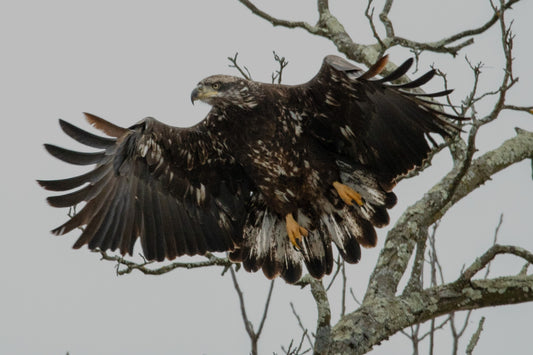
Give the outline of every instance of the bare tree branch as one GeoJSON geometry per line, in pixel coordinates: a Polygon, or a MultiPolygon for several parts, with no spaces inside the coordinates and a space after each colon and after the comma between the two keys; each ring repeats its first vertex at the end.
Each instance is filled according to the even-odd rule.
{"type": "Polygon", "coordinates": [[[386,46],[379,35],[375,26],[373,18],[374,14],[374,7],[371,7],[373,0],[368,0],[368,2],[367,7],[365,11],[365,15],[369,21],[369,25],[376,40],[379,44],[382,50],[383,53],[387,47],[386,46]]]}
{"type": "Polygon", "coordinates": [[[502,254],[511,254],[519,257],[524,259],[529,263],[533,263],[533,253],[530,252],[522,248],[515,246],[510,246],[500,245],[496,244],[489,249],[473,263],[462,273],[457,282],[466,282],[470,281],[477,273],[488,265],[497,255],[502,254]]]}
{"type": "Polygon", "coordinates": [[[241,3],[254,13],[256,15],[268,21],[274,26],[281,26],[289,28],[301,28],[306,30],[312,34],[322,34],[322,29],[318,26],[313,26],[305,22],[301,21],[290,21],[286,20],[278,19],[261,10],[250,1],[248,0],[237,0],[241,3]]]}
{"type": "Polygon", "coordinates": [[[257,339],[256,334],[253,329],[253,326],[247,315],[244,299],[243,291],[241,290],[234,271],[230,268],[230,273],[233,283],[233,284],[238,296],[241,313],[242,318],[244,323],[245,329],[251,341],[251,348],[252,346],[251,353],[253,355],[258,355],[257,343],[257,339]]]}
{"type": "Polygon", "coordinates": [[[318,312],[317,327],[315,337],[314,352],[318,354],[323,354],[329,348],[331,327],[330,323],[331,319],[331,313],[329,305],[329,302],[326,291],[321,281],[315,279],[310,277],[311,292],[316,303],[318,312]]]}
{"type": "Polygon", "coordinates": [[[274,59],[279,65],[279,69],[276,70],[272,75],[272,81],[273,85],[276,81],[280,85],[282,81],[282,76],[284,68],[288,65],[288,61],[283,57],[279,57],[277,53],[273,50],[274,59]]]}
{"type": "MultiPolygon", "coordinates": [[[[282,26],[288,28],[302,28],[312,34],[327,38],[335,44],[338,50],[349,58],[365,64],[370,67],[386,49],[398,45],[411,49],[416,52],[429,51],[440,53],[448,53],[454,56],[463,48],[473,43],[473,37],[486,32],[498,21],[500,14],[509,9],[521,0],[510,0],[504,3],[500,7],[486,23],[476,28],[464,30],[448,37],[432,42],[419,42],[395,35],[394,27],[388,16],[394,0],[387,0],[379,16],[385,28],[387,37],[380,40],[376,28],[370,25],[378,43],[369,45],[354,42],[337,18],[331,14],[327,0],[317,0],[317,7],[320,21],[314,26],[302,21],[289,21],[276,18],[261,10],[249,0],[238,0],[245,6],[258,16],[268,21],[274,26],[282,26]],[[459,44],[453,45],[450,44],[463,40],[459,44]]],[[[373,13],[371,5],[373,0],[369,0],[367,7],[367,18],[371,18],[373,13]]],[[[385,74],[393,70],[396,66],[391,63],[384,70],[385,74]]]]}
{"type": "Polygon", "coordinates": [[[527,112],[528,113],[533,114],[533,106],[521,106],[511,105],[505,104],[507,105],[503,105],[502,110],[510,110],[527,112]]]}
{"type": "Polygon", "coordinates": [[[190,269],[214,266],[224,266],[224,272],[232,265],[237,265],[238,268],[240,264],[234,264],[227,258],[222,258],[212,255],[214,254],[207,252],[204,256],[209,260],[197,262],[175,262],[161,267],[153,268],[146,267],[149,265],[154,264],[154,261],[145,261],[142,263],[138,263],[128,260],[121,256],[115,255],[109,255],[105,251],[95,250],[95,252],[101,253],[101,260],[113,261],[117,263],[116,268],[117,275],[122,275],[131,273],[134,269],[148,275],[161,275],[178,268],[190,269]]]}
{"type": "Polygon", "coordinates": [[[466,349],[466,354],[468,355],[472,355],[473,351],[479,340],[483,327],[485,321],[485,317],[481,317],[480,321],[479,322],[478,327],[476,331],[472,336],[468,345],[466,349]]]}
{"type": "Polygon", "coordinates": [[[459,331],[457,329],[455,322],[455,317],[457,313],[453,311],[450,315],[450,320],[448,323],[450,324],[450,328],[452,333],[452,345],[453,343],[452,351],[452,355],[457,355],[459,348],[459,341],[460,339],[463,335],[468,325],[470,317],[472,313],[472,310],[468,310],[468,311],[465,318],[463,322],[463,325],[459,331]]]}
{"type": "Polygon", "coordinates": [[[270,285],[269,289],[265,303],[263,314],[257,331],[256,333],[257,337],[259,337],[263,329],[267,316],[269,308],[275,280],[270,281],[270,285]]]}
{"type": "Polygon", "coordinates": [[[513,164],[531,157],[533,153],[533,133],[521,130],[516,136],[506,141],[499,147],[486,153],[472,162],[468,173],[463,178],[453,197],[446,206],[439,209],[434,209],[442,201],[448,198],[448,190],[450,182],[456,175],[456,168],[449,173],[420,200],[412,206],[408,208],[389,232],[384,247],[381,252],[375,269],[370,279],[369,287],[364,300],[368,300],[378,295],[394,295],[398,284],[406,268],[418,235],[430,225],[442,217],[451,206],[487,181],[492,175],[513,164]]]}
{"type": "Polygon", "coordinates": [[[290,302],[290,306],[293,313],[293,314],[297,320],[298,323],[304,335],[303,335],[307,340],[308,341],[310,346],[313,347],[313,343],[308,333],[308,330],[304,327],[303,323],[292,302],[290,302]]]}
{"type": "Polygon", "coordinates": [[[240,287],[234,270],[230,266],[230,273],[233,284],[238,296],[241,313],[242,318],[244,323],[245,329],[250,339],[251,343],[251,354],[256,355],[258,354],[258,341],[264,326],[268,312],[275,280],[271,281],[263,312],[259,327],[255,332],[252,322],[249,319],[246,310],[244,299],[244,295],[240,287]]]}
{"type": "Polygon", "coordinates": [[[382,298],[375,298],[364,303],[362,307],[342,318],[332,329],[332,340],[327,354],[364,354],[381,341],[400,330],[410,325],[426,321],[435,317],[455,311],[474,309],[485,307],[533,301],[533,276],[508,276],[499,278],[486,280],[473,280],[466,286],[462,283],[456,282],[427,289],[422,292],[414,292],[405,296],[382,298]]]}
{"type": "Polygon", "coordinates": [[[423,272],[425,257],[427,236],[427,230],[421,234],[416,242],[416,250],[411,275],[407,285],[404,290],[404,292],[411,292],[420,290],[423,286],[423,272]]]}
{"type": "Polygon", "coordinates": [[[335,263],[337,266],[334,273],[333,274],[327,287],[326,286],[326,291],[329,291],[332,286],[334,283],[341,269],[343,261],[340,259],[342,259],[340,255],[339,255],[335,263]]]}
{"type": "Polygon", "coordinates": [[[385,28],[386,32],[388,38],[392,38],[396,36],[395,35],[393,25],[388,16],[391,9],[392,8],[393,0],[386,0],[383,8],[379,16],[379,17],[385,28]]]}
{"type": "Polygon", "coordinates": [[[353,291],[353,288],[350,288],[350,293],[352,297],[352,298],[356,303],[359,306],[363,305],[362,304],[361,300],[360,302],[359,300],[355,295],[353,291]]]}
{"type": "MultiPolygon", "coordinates": [[[[500,229],[503,223],[503,214],[504,213],[500,214],[499,220],[494,232],[493,243],[492,242],[493,247],[497,244],[498,236],[500,229]]],[[[486,279],[488,278],[490,271],[491,262],[489,262],[486,267],[486,271],[484,277],[486,279]]]]}
{"type": "Polygon", "coordinates": [[[242,76],[246,79],[248,80],[252,80],[252,77],[250,72],[246,66],[242,67],[237,63],[238,52],[236,52],[234,56],[235,57],[227,57],[227,58],[231,63],[232,64],[228,65],[229,67],[237,69],[241,75],[242,76]]]}

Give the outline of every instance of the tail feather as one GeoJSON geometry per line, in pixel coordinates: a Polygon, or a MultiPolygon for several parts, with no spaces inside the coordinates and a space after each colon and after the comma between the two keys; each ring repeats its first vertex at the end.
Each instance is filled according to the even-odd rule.
{"type": "Polygon", "coordinates": [[[333,214],[322,214],[320,222],[322,227],[326,233],[324,234],[329,236],[336,246],[343,259],[349,263],[357,263],[361,257],[361,250],[356,238],[349,227],[344,223],[341,216],[333,214]]]}
{"type": "Polygon", "coordinates": [[[284,221],[275,214],[267,210],[266,217],[273,225],[271,230],[271,234],[265,236],[272,242],[268,245],[264,245],[268,254],[263,265],[263,271],[268,278],[273,278],[279,275],[285,280],[290,283],[296,282],[301,276],[302,271],[301,267],[302,255],[293,247],[288,238],[284,221]]]}
{"type": "Polygon", "coordinates": [[[333,257],[331,247],[331,241],[320,227],[318,230],[311,231],[308,236],[303,238],[302,249],[302,254],[304,262],[309,273],[314,277],[318,279],[322,278],[326,274],[330,274],[333,266],[333,257]]]}
{"type": "Polygon", "coordinates": [[[247,271],[255,272],[261,269],[267,278],[271,279],[279,276],[289,283],[295,283],[302,275],[302,260],[310,275],[318,279],[332,272],[333,262],[332,242],[336,246],[343,259],[349,263],[358,263],[361,257],[361,247],[374,247],[378,241],[375,227],[381,227],[389,223],[388,210],[397,202],[394,194],[384,189],[382,182],[363,167],[338,161],[342,182],[360,194],[364,202],[362,206],[357,205],[349,206],[340,201],[340,197],[334,193],[327,199],[316,201],[316,208],[309,210],[299,210],[296,214],[298,223],[310,233],[302,239],[301,248],[296,249],[288,239],[284,218],[268,209],[261,195],[253,196],[245,226],[243,240],[229,256],[232,260],[241,262],[247,271]]]}
{"type": "Polygon", "coordinates": [[[244,231],[244,239],[242,243],[235,251],[230,254],[230,258],[234,261],[242,261],[243,267],[248,271],[255,272],[261,269],[267,278],[271,279],[280,276],[290,283],[294,283],[300,278],[302,270],[300,265],[302,260],[301,254],[293,248],[287,237],[284,223],[277,215],[271,212],[262,204],[255,205],[248,217],[247,225],[244,231]]]}
{"type": "Polygon", "coordinates": [[[300,263],[288,263],[283,269],[282,267],[281,276],[287,283],[293,284],[297,282],[301,277],[302,273],[302,269],[300,263]]]}

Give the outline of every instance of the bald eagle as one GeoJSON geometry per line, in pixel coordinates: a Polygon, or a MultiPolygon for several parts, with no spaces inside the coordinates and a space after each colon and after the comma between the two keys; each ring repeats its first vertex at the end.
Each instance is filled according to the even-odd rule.
{"type": "Polygon", "coordinates": [[[376,78],[387,64],[387,57],[382,58],[366,72],[338,56],[327,56],[318,74],[306,84],[292,86],[261,83],[227,75],[214,75],[200,81],[191,96],[192,101],[200,100],[212,106],[206,118],[195,126],[184,128],[169,126],[149,117],[128,128],[122,128],[94,115],[86,114],[87,121],[110,137],[94,135],[64,121],[59,121],[62,130],[76,141],[100,150],[96,152],[78,152],[46,144],[45,149],[56,158],[74,165],[95,165],[93,170],[75,177],[59,180],[38,180],[39,184],[51,191],[75,191],[47,198],[53,207],[71,207],[85,201],[84,205],[71,219],[51,232],[59,236],[84,226],[75,248],[88,244],[89,249],[116,250],[130,255],[139,236],[145,259],[152,260],[174,259],[178,256],[227,251],[234,262],[242,262],[245,269],[254,272],[261,269],[268,278],[280,276],[289,283],[295,283],[302,275],[302,261],[315,279],[331,273],[333,264],[333,244],[347,263],[358,263],[362,247],[376,246],[376,228],[389,224],[388,210],[396,204],[396,197],[392,191],[398,177],[423,163],[435,142],[430,133],[448,137],[459,131],[448,119],[459,119],[438,110],[428,98],[447,95],[450,90],[426,95],[408,90],[426,83],[435,74],[433,70],[413,81],[399,85],[389,83],[404,75],[413,63],[411,58],[386,77],[376,78]]]}

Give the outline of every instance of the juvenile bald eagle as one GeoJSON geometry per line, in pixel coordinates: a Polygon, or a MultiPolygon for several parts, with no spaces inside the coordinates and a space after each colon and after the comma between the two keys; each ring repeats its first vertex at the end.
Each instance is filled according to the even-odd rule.
{"type": "Polygon", "coordinates": [[[382,58],[366,72],[337,56],[327,56],[317,76],[305,84],[293,86],[260,83],[226,75],[214,75],[200,81],[191,96],[192,101],[200,100],[211,105],[212,109],[203,121],[190,128],[171,127],[149,117],[128,128],[122,128],[88,113],[85,117],[92,125],[112,138],[106,138],[89,133],[60,119],[59,124],[65,133],[80,143],[101,150],[96,152],[77,152],[46,144],[47,151],[60,160],[77,165],[95,165],[94,169],[82,175],[62,180],[39,180],[42,187],[54,191],[78,190],[63,195],[49,197],[48,202],[55,207],[72,207],[84,201],[85,205],[76,215],[52,232],[59,236],[81,226],[86,226],[73,248],[87,244],[90,249],[115,250],[132,255],[135,242],[140,237],[144,256],[149,260],[173,259],[181,255],[203,254],[209,251],[230,251],[231,260],[241,262],[247,271],[256,271],[261,268],[268,278],[280,276],[291,284],[300,279],[302,260],[311,276],[318,278],[333,271],[332,243],[347,262],[357,264],[361,255],[361,247],[376,246],[376,228],[389,224],[388,210],[396,204],[396,197],[391,191],[397,178],[422,163],[435,142],[429,134],[434,133],[447,137],[458,131],[442,112],[435,110],[425,98],[446,95],[450,90],[432,94],[416,94],[408,91],[429,81],[436,72],[432,71],[402,86],[388,83],[406,74],[413,61],[407,61],[386,77],[375,79],[387,63],[387,57],[382,58]]]}

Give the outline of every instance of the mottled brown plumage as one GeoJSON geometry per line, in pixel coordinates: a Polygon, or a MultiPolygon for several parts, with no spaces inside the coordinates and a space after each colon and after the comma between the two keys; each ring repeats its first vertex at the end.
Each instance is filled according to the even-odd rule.
{"type": "Polygon", "coordinates": [[[397,202],[391,190],[397,177],[420,165],[427,156],[433,142],[430,133],[448,136],[458,131],[444,115],[425,102],[424,97],[446,95],[449,91],[426,95],[412,94],[409,89],[423,84],[433,77],[433,71],[407,84],[395,86],[388,83],[405,74],[413,61],[408,61],[387,77],[374,79],[385,67],[386,57],[365,72],[337,56],[327,56],[318,74],[308,83],[295,86],[264,84],[224,75],[211,76],[201,81],[191,94],[192,101],[199,99],[213,106],[205,120],[190,128],[171,127],[149,117],[128,128],[119,127],[93,115],[85,114],[89,122],[112,138],[104,138],[84,131],[62,120],[60,124],[64,132],[80,143],[101,150],[95,153],[76,152],[45,144],[50,154],[70,164],[95,165],[94,169],[77,177],[61,180],[39,180],[42,187],[54,191],[76,191],[47,198],[52,207],[67,207],[86,202],[79,212],[63,225],[53,230],[53,234],[64,234],[80,226],[86,226],[74,246],[78,248],[86,244],[92,249],[111,250],[132,254],[135,242],[140,238],[144,256],[150,260],[172,259],[181,255],[203,254],[208,251],[229,251],[233,260],[242,262],[246,270],[255,271],[261,269],[269,279],[280,275],[289,283],[300,279],[302,260],[311,275],[318,278],[331,272],[333,264],[333,243],[347,262],[356,263],[360,258],[360,246],[371,247],[376,245],[376,229],[389,223],[388,210],[397,202]]]}

